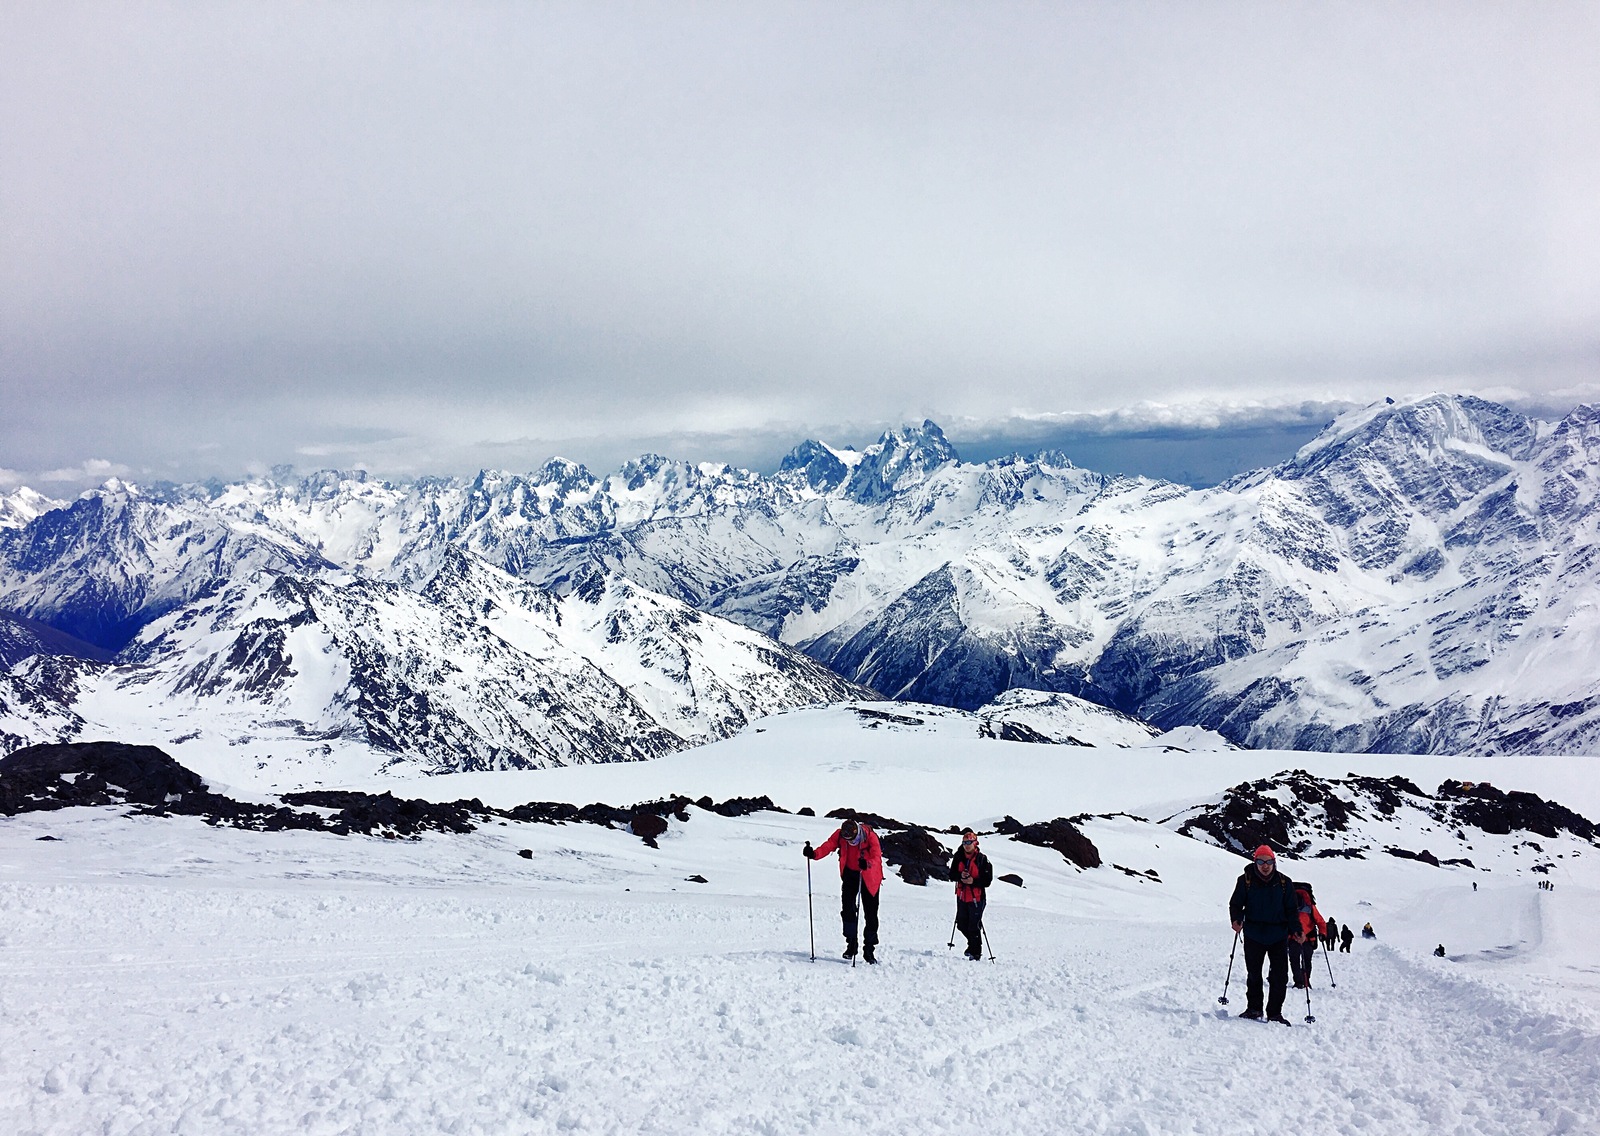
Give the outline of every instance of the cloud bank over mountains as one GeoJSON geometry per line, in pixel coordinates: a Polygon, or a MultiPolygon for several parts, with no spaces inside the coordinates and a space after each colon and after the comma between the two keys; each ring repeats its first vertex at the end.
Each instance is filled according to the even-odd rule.
{"type": "Polygon", "coordinates": [[[0,273],[0,464],[34,474],[97,459],[152,477],[227,477],[276,464],[367,466],[382,473],[534,467],[556,452],[604,469],[643,449],[763,466],[794,436],[872,439],[886,425],[924,417],[984,427],[1122,408],[1334,404],[1437,389],[1549,397],[1596,382],[1600,323],[1600,110],[1591,96],[1600,43],[1591,9],[1466,4],[1444,9],[1306,11],[1223,4],[1199,12],[1065,7],[847,6],[322,9],[240,5],[204,10],[29,7],[13,13],[0,53],[0,150],[5,156],[0,273]]]}

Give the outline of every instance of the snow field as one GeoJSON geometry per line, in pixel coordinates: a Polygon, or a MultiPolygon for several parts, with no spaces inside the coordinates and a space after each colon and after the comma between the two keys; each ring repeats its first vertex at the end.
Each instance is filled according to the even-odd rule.
{"type": "MultiPolygon", "coordinates": [[[[1570,964],[1588,948],[1563,942],[1565,915],[1594,906],[1585,880],[1543,894],[1529,881],[1493,881],[1475,918],[1525,936],[1528,891],[1542,913],[1539,942],[1458,965],[1383,940],[1335,957],[1336,991],[1318,959],[1310,1027],[1297,990],[1285,1006],[1294,1030],[1217,1017],[1230,940],[1223,908],[1240,860],[1132,820],[1097,821],[1088,829],[1108,861],[1159,872],[1161,884],[1106,868],[1081,874],[1052,852],[986,837],[997,872],[1020,871],[1028,887],[995,886],[987,922],[998,962],[969,963],[947,947],[954,905],[947,885],[884,884],[882,966],[851,968],[839,959],[837,876],[833,862],[812,865],[818,961],[808,960],[803,842],[831,832],[829,821],[764,813],[731,820],[695,809],[652,850],[627,833],[588,826],[511,825],[412,841],[217,830],[188,819],[124,819],[110,808],[0,820],[0,1131],[19,1133],[805,1133],[860,1129],[942,1132],[1226,1133],[1283,1131],[1314,1120],[1319,1132],[1493,1134],[1597,1131],[1600,1043],[1586,1012],[1513,981],[1528,958],[1570,964]]],[[[1381,933],[1423,920],[1453,876],[1416,864],[1316,864],[1324,910],[1353,918],[1362,887],[1381,933]]],[[[1231,1012],[1244,1007],[1242,958],[1229,991],[1231,1012]]]]}

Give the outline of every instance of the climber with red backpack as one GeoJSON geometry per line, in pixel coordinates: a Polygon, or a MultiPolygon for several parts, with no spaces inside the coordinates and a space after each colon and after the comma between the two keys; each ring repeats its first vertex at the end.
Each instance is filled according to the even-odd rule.
{"type": "Polygon", "coordinates": [[[1318,940],[1327,935],[1327,924],[1317,907],[1311,885],[1300,881],[1295,881],[1294,886],[1302,941],[1291,942],[1288,953],[1296,989],[1309,989],[1312,964],[1318,940]],[[1314,938],[1313,925],[1316,929],[1314,938]]]}

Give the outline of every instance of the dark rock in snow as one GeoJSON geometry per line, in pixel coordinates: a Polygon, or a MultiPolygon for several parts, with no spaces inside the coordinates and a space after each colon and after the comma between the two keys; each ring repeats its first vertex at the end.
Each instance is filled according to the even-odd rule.
{"type": "Polygon", "coordinates": [[[998,881],[1010,884],[1019,887],[1024,887],[1023,878],[1015,873],[1008,873],[997,877],[998,881]]]}
{"type": "Polygon", "coordinates": [[[881,834],[883,830],[901,830],[916,827],[916,826],[874,813],[859,811],[845,807],[839,807],[825,814],[827,818],[840,820],[849,819],[869,825],[881,834]]]}
{"type": "Polygon", "coordinates": [[[1531,793],[1515,791],[1504,793],[1487,783],[1466,783],[1447,780],[1439,786],[1438,796],[1453,804],[1453,813],[1460,821],[1494,834],[1508,834],[1513,831],[1529,831],[1552,839],[1561,831],[1568,831],[1584,839],[1594,841],[1597,827],[1586,818],[1554,802],[1548,802],[1531,793]]]}
{"type": "Polygon", "coordinates": [[[765,795],[753,798],[732,798],[717,804],[704,803],[700,806],[725,817],[738,817],[765,811],[769,812],[788,813],[765,795]]]}
{"type": "Polygon", "coordinates": [[[1300,769],[1231,787],[1217,802],[1186,809],[1161,823],[1176,822],[1179,834],[1201,838],[1244,855],[1265,842],[1282,856],[1360,858],[1375,845],[1392,855],[1438,866],[1473,866],[1465,857],[1439,857],[1429,851],[1415,852],[1389,844],[1404,831],[1433,830],[1466,846],[1471,831],[1500,836],[1529,831],[1552,839],[1564,833],[1592,843],[1600,842],[1596,824],[1571,810],[1530,793],[1503,792],[1487,784],[1445,781],[1432,796],[1404,777],[1379,778],[1353,775],[1341,780],[1319,779],[1300,769]]]}
{"type": "Polygon", "coordinates": [[[879,835],[885,863],[897,868],[899,876],[907,883],[924,887],[930,878],[945,881],[950,880],[949,861],[952,854],[928,830],[918,827],[911,827],[903,830],[879,835]]]}
{"type": "Polygon", "coordinates": [[[638,836],[648,845],[653,848],[658,847],[657,838],[665,834],[668,829],[668,822],[661,816],[651,813],[642,813],[635,816],[631,823],[631,829],[634,835],[638,836]]]}
{"type": "Polygon", "coordinates": [[[686,878],[686,882],[692,882],[702,884],[708,883],[707,878],[699,874],[696,874],[686,878]]]}
{"type": "Polygon", "coordinates": [[[383,832],[403,836],[412,836],[424,831],[444,831],[462,834],[475,831],[474,814],[485,817],[493,814],[477,800],[444,803],[399,799],[387,792],[380,795],[338,791],[313,791],[284,794],[281,799],[287,804],[340,810],[328,822],[328,830],[366,833],[383,832]]]}
{"type": "Polygon", "coordinates": [[[1396,847],[1388,847],[1383,850],[1391,856],[1418,861],[1437,867],[1441,865],[1437,857],[1425,849],[1420,852],[1416,852],[1396,847]]]}
{"type": "MultiPolygon", "coordinates": [[[[1022,723],[1010,721],[993,722],[985,719],[980,726],[979,737],[991,739],[1040,744],[1057,744],[1054,739],[1022,723]]],[[[1070,737],[1067,744],[1087,746],[1087,744],[1070,737]]]]}
{"type": "Polygon", "coordinates": [[[533,851],[530,849],[520,849],[517,853],[519,857],[526,859],[533,859],[533,851]]]}
{"type": "Polygon", "coordinates": [[[998,832],[1020,842],[1054,849],[1070,862],[1084,869],[1099,868],[1102,862],[1098,849],[1070,818],[1056,818],[1046,822],[1024,825],[1008,816],[995,826],[998,832]]]}
{"type": "Polygon", "coordinates": [[[43,809],[130,803],[160,807],[186,798],[209,795],[202,779],[157,748],[110,741],[91,742],[38,745],[21,749],[0,760],[0,812],[9,815],[43,809]]]}

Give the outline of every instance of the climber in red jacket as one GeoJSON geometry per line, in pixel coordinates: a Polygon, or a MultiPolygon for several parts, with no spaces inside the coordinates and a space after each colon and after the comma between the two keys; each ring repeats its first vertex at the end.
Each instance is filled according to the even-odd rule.
{"type": "Polygon", "coordinates": [[[876,962],[875,950],[878,940],[878,899],[883,877],[882,853],[878,837],[869,826],[848,819],[819,847],[814,850],[808,842],[803,853],[810,859],[821,859],[838,849],[842,896],[841,913],[846,946],[843,957],[854,959],[858,950],[858,896],[866,917],[861,956],[868,964],[876,962]]]}

